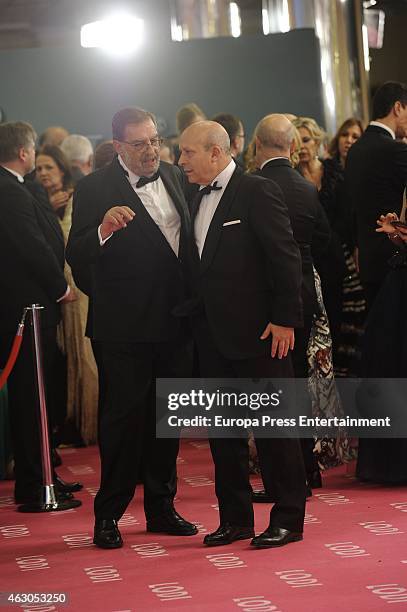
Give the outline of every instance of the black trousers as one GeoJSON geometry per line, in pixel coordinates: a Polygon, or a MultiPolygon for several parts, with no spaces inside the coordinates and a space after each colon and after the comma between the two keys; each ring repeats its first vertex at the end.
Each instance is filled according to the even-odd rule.
{"type": "Polygon", "coordinates": [[[155,399],[155,379],[161,377],[190,377],[192,354],[191,346],[184,336],[175,342],[159,343],[142,343],[100,342],[104,368],[106,396],[102,406],[99,421],[99,445],[101,461],[101,482],[94,506],[96,520],[105,519],[120,519],[134,495],[140,467],[143,461],[144,507],[147,520],[160,515],[172,506],[176,491],[176,462],[179,446],[179,439],[157,439],[155,435],[156,412],[155,399]]]}
{"type": "MultiPolygon", "coordinates": [[[[277,499],[270,513],[270,526],[280,527],[293,531],[302,531],[305,511],[305,474],[300,443],[298,439],[290,438],[272,438],[256,437],[256,442],[261,472],[266,491],[277,499]]],[[[208,438],[215,467],[215,489],[219,504],[220,522],[249,527],[253,526],[254,519],[249,478],[249,457],[247,436],[243,431],[241,437],[231,438],[208,438]]],[[[260,357],[252,359],[234,360],[227,359],[219,352],[205,316],[193,318],[193,332],[198,348],[201,376],[211,378],[285,378],[294,376],[290,357],[280,360],[269,357],[260,357]]]]}
{"type": "MultiPolygon", "coordinates": [[[[42,467],[39,431],[39,405],[35,370],[34,365],[34,355],[30,324],[26,324],[19,356],[7,382],[9,410],[15,468],[15,493],[16,497],[28,496],[37,494],[42,484],[42,467]]],[[[42,340],[44,375],[48,413],[51,433],[52,428],[54,407],[51,399],[54,394],[50,389],[53,378],[53,367],[56,350],[56,327],[42,329],[42,340]]],[[[4,367],[12,346],[13,335],[0,335],[0,367],[4,367]]]]}

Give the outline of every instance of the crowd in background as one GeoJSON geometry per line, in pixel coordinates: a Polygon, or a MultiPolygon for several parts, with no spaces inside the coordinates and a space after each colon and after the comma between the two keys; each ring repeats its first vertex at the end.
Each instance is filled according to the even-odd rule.
{"type": "MultiPolygon", "coordinates": [[[[291,166],[315,187],[328,228],[329,237],[312,245],[312,276],[318,304],[311,313],[309,340],[306,347],[306,365],[303,375],[313,378],[353,377],[362,374],[361,352],[368,307],[364,287],[359,274],[358,239],[352,194],[345,179],[345,169],[349,152],[365,131],[360,119],[352,117],[345,120],[331,138],[313,118],[287,114],[294,127],[294,138],[290,150],[291,166]]],[[[55,359],[53,383],[56,409],[53,418],[54,444],[92,444],[97,442],[98,404],[103,393],[98,392],[98,368],[100,377],[102,365],[96,363],[91,341],[87,334],[89,299],[75,284],[69,265],[65,263],[65,277],[72,293],[72,300],[62,305],[62,318],[58,328],[58,354],[55,359]]],[[[94,148],[86,136],[68,133],[64,127],[48,127],[38,140],[35,170],[26,180],[26,185],[37,198],[45,200],[52,208],[67,242],[72,220],[73,191],[81,178],[110,164],[115,155],[112,141],[103,141],[94,148]]],[[[273,133],[272,119],[268,129],[267,117],[260,120],[250,140],[246,135],[242,121],[234,115],[224,112],[211,118],[223,126],[229,135],[232,157],[248,173],[262,173],[262,153],[273,133]]],[[[316,447],[312,442],[311,455],[315,460],[307,472],[318,486],[320,469],[353,459],[356,455],[356,442],[339,437],[332,439],[318,440],[316,447]]],[[[176,116],[178,135],[164,137],[161,147],[161,159],[175,165],[179,158],[178,138],[187,127],[206,118],[205,112],[192,102],[181,108],[176,116]]],[[[396,205],[389,200],[387,212],[391,212],[396,205]]],[[[252,466],[256,470],[256,457],[253,451],[252,466]]],[[[407,480],[407,466],[402,479],[407,480]]]]}

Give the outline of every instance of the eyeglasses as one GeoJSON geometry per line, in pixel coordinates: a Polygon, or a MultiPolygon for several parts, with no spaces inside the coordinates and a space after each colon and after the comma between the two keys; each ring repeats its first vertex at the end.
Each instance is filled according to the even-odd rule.
{"type": "Polygon", "coordinates": [[[156,137],[146,141],[137,141],[135,142],[121,141],[122,143],[127,144],[131,146],[136,150],[141,152],[141,151],[145,150],[150,146],[154,147],[152,148],[157,148],[161,147],[162,143],[163,143],[164,139],[160,137],[156,137]]]}

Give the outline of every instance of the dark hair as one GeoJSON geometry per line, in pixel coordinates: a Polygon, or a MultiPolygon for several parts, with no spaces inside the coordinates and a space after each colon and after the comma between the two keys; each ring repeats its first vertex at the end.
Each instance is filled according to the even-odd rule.
{"type": "Polygon", "coordinates": [[[238,136],[242,126],[242,123],[239,118],[231,114],[222,113],[213,117],[212,120],[218,123],[224,127],[229,136],[230,142],[232,143],[234,139],[238,136]]]}
{"type": "Polygon", "coordinates": [[[352,117],[345,120],[338,129],[335,135],[330,142],[328,148],[328,152],[331,157],[334,158],[338,155],[339,151],[338,145],[339,141],[339,137],[343,135],[346,131],[354,125],[357,125],[360,129],[362,134],[364,130],[361,120],[354,117],[352,117]]]}
{"type": "Polygon", "coordinates": [[[59,147],[55,145],[45,145],[37,152],[37,157],[40,155],[44,155],[52,158],[56,164],[63,174],[63,188],[65,189],[73,187],[73,181],[71,169],[68,159],[59,147]]]}
{"type": "Polygon", "coordinates": [[[407,103],[407,86],[403,83],[390,81],[383,84],[376,92],[373,99],[373,103],[372,114],[373,120],[383,118],[387,116],[390,113],[393,106],[399,100],[404,107],[407,103]]]}
{"type": "Polygon", "coordinates": [[[195,121],[198,117],[202,117],[203,121],[206,117],[204,113],[196,103],[190,103],[178,109],[176,116],[176,122],[178,133],[180,134],[195,121]]]}
{"type": "Polygon", "coordinates": [[[109,164],[114,158],[116,154],[111,140],[107,140],[102,142],[96,147],[94,157],[94,164],[95,170],[102,168],[109,164]]]}
{"type": "Polygon", "coordinates": [[[118,111],[114,116],[112,120],[112,131],[113,139],[121,141],[124,136],[124,131],[127,125],[132,124],[140,124],[150,120],[154,123],[155,127],[157,125],[155,116],[146,110],[135,107],[128,107],[118,111]]]}
{"type": "Polygon", "coordinates": [[[21,122],[9,122],[0,124],[0,163],[4,163],[18,159],[20,149],[28,146],[33,143],[35,144],[36,134],[32,126],[28,123],[20,121],[21,122]]]}

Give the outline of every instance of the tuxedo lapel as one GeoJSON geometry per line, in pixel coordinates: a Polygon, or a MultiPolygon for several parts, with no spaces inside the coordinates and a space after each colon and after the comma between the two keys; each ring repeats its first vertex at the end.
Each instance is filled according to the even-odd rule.
{"type": "Polygon", "coordinates": [[[203,273],[209,266],[214,256],[223,228],[223,224],[227,218],[229,210],[234,198],[237,189],[239,185],[242,173],[241,169],[236,168],[226,187],[225,191],[220,200],[208,230],[201,258],[201,273],[203,273]]]}
{"type": "Polygon", "coordinates": [[[181,258],[186,247],[188,234],[189,234],[191,224],[188,209],[185,202],[183,193],[178,189],[176,187],[172,178],[167,171],[167,167],[161,164],[160,169],[160,175],[166,189],[180,217],[181,224],[180,231],[179,256],[181,258]]]}

